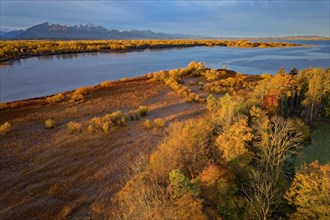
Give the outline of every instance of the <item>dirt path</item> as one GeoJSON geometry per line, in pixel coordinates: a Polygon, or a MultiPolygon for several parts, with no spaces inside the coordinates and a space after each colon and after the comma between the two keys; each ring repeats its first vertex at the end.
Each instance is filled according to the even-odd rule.
{"type": "Polygon", "coordinates": [[[68,102],[53,104],[45,104],[39,101],[19,108],[0,111],[0,124],[8,121],[12,124],[13,128],[9,134],[0,137],[0,219],[102,219],[107,218],[110,208],[110,201],[112,197],[122,186],[122,176],[139,153],[149,154],[156,146],[163,134],[163,130],[153,131],[144,129],[141,124],[145,119],[164,118],[168,123],[174,120],[181,120],[201,114],[205,107],[201,104],[189,104],[161,83],[150,83],[145,80],[138,80],[129,82],[123,82],[108,88],[100,88],[91,93],[86,102],[78,104],[68,102]],[[138,107],[140,105],[148,105],[150,114],[142,120],[136,121],[127,121],[126,126],[108,134],[98,133],[91,134],[86,132],[75,135],[69,135],[66,131],[66,124],[70,121],[78,121],[85,127],[91,118],[120,110],[124,112],[138,107]],[[50,117],[56,121],[55,129],[44,129],[43,122],[50,117]]]}

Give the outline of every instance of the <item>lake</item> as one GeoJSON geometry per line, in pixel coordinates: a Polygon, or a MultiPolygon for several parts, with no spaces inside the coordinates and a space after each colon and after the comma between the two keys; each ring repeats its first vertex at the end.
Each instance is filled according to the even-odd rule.
{"type": "Polygon", "coordinates": [[[208,67],[217,68],[221,68],[225,66],[228,69],[247,74],[257,74],[268,73],[275,74],[282,66],[288,72],[294,67],[300,69],[308,67],[321,67],[326,68],[330,67],[330,48],[329,41],[292,41],[290,42],[312,45],[303,47],[289,48],[241,48],[219,47],[202,47],[159,49],[145,50],[126,53],[88,53],[44,56],[27,58],[11,62],[6,65],[0,66],[0,101],[4,102],[44,96],[73,89],[84,86],[88,86],[98,84],[106,80],[116,80],[124,77],[127,78],[138,76],[157,71],[185,67],[191,61],[204,61],[208,67]]]}

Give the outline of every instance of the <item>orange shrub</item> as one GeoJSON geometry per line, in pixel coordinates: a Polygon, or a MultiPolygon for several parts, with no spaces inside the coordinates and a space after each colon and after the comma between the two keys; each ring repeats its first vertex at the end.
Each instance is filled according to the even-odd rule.
{"type": "Polygon", "coordinates": [[[3,135],[9,133],[9,132],[11,129],[11,124],[8,122],[6,122],[0,126],[0,135],[3,135]]]}
{"type": "Polygon", "coordinates": [[[64,95],[61,93],[56,94],[58,95],[51,96],[46,98],[46,101],[49,103],[53,103],[60,102],[64,100],[64,95]]]}

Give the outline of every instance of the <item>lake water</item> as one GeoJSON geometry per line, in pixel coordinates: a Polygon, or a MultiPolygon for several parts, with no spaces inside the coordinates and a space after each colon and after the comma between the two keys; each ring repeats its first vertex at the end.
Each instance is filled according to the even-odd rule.
{"type": "Polygon", "coordinates": [[[173,48],[169,49],[149,50],[125,53],[89,53],[33,57],[14,61],[7,65],[0,66],[0,101],[5,102],[43,96],[74,89],[80,87],[94,85],[102,82],[106,80],[116,80],[124,77],[126,78],[133,77],[161,70],[166,70],[184,67],[191,61],[204,61],[208,67],[217,68],[221,68],[225,65],[228,69],[247,74],[255,74],[268,73],[275,74],[281,67],[285,68],[288,72],[294,67],[300,69],[308,67],[321,67],[326,68],[330,67],[330,48],[329,41],[294,41],[298,43],[313,45],[311,46],[292,48],[245,48],[211,47],[173,48]]]}

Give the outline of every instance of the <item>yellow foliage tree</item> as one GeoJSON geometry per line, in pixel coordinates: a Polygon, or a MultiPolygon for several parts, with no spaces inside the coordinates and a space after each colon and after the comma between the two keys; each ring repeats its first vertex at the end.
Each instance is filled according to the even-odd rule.
{"type": "Polygon", "coordinates": [[[330,208],[330,162],[324,165],[320,165],[318,161],[315,161],[308,165],[303,165],[301,169],[297,172],[291,187],[287,192],[285,196],[289,203],[295,207],[297,211],[291,216],[295,219],[329,219],[330,217],[329,206],[330,208]]]}
{"type": "Polygon", "coordinates": [[[185,195],[181,197],[177,202],[176,200],[174,211],[174,215],[176,219],[188,219],[201,220],[205,220],[209,219],[203,214],[203,205],[201,200],[195,198],[189,194],[185,194],[185,195]]]}
{"type": "Polygon", "coordinates": [[[252,132],[251,134],[252,129],[248,127],[248,118],[244,116],[241,116],[234,124],[230,126],[228,130],[223,131],[218,137],[216,141],[216,145],[219,147],[222,152],[222,156],[227,162],[232,160],[245,153],[249,150],[247,150],[246,142],[251,141],[253,137],[252,132]]]}
{"type": "Polygon", "coordinates": [[[205,147],[208,140],[212,133],[212,129],[205,119],[199,119],[193,120],[191,119],[184,122],[175,122],[170,125],[167,131],[168,133],[164,140],[159,146],[157,150],[151,154],[149,164],[152,171],[156,176],[160,182],[168,182],[168,175],[172,170],[177,169],[183,170],[185,174],[190,173],[189,178],[194,178],[194,175],[200,172],[208,161],[207,154],[205,147]]]}

